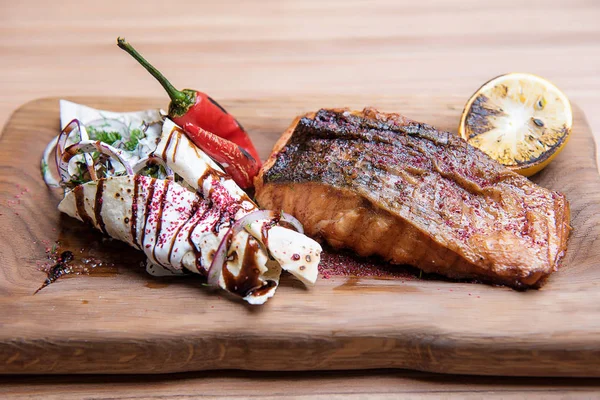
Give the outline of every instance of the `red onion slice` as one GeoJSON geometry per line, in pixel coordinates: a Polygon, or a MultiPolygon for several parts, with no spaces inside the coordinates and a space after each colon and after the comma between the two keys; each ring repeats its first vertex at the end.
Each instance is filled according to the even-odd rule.
{"type": "Polygon", "coordinates": [[[41,161],[40,165],[42,176],[46,184],[50,187],[60,187],[60,182],[58,178],[51,172],[50,164],[50,159],[52,152],[56,149],[58,141],[58,135],[47,145],[44,151],[41,161]]]}
{"type": "Polygon", "coordinates": [[[296,218],[282,211],[278,213],[271,210],[256,210],[246,215],[235,222],[226,233],[220,243],[215,254],[208,272],[208,284],[212,286],[218,286],[219,280],[225,263],[230,242],[233,237],[244,229],[247,225],[264,220],[272,220],[276,219],[290,223],[299,233],[304,233],[302,225],[296,218]]]}
{"type": "MultiPolygon", "coordinates": [[[[68,123],[58,136],[56,147],[55,160],[59,175],[62,177],[59,165],[60,165],[60,161],[64,154],[65,150],[65,146],[69,138],[75,130],[79,135],[79,142],[89,140],[89,136],[85,128],[78,119],[74,119],[68,123]]],[[[97,180],[97,177],[92,157],[88,154],[84,154],[84,159],[89,173],[92,180],[97,180]]]]}
{"type": "MultiPolygon", "coordinates": [[[[124,152],[105,143],[98,141],[85,140],[67,147],[64,151],[58,165],[60,175],[63,182],[67,182],[73,178],[68,169],[69,162],[76,154],[85,154],[97,151],[110,157],[117,160],[125,168],[128,175],[134,175],[133,171],[128,162],[124,160],[123,156],[124,152]]],[[[97,181],[97,177],[92,179],[97,181]]]]}
{"type": "Polygon", "coordinates": [[[229,240],[233,237],[233,227],[231,227],[226,233],[223,238],[217,249],[208,272],[207,281],[209,285],[213,286],[218,287],[219,279],[221,275],[223,266],[224,266],[227,253],[229,240]]]}
{"type": "Polygon", "coordinates": [[[280,215],[280,220],[287,222],[293,226],[296,230],[298,232],[304,235],[304,231],[303,226],[300,221],[291,215],[282,211],[278,214],[280,215]]]}

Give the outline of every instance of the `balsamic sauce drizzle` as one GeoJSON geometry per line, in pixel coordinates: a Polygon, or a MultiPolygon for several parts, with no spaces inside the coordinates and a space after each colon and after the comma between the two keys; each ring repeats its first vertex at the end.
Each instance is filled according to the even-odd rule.
{"type": "MultiPolygon", "coordinates": [[[[159,207],[157,211],[156,217],[157,221],[155,236],[154,245],[152,251],[152,256],[155,262],[159,264],[160,266],[165,267],[161,262],[157,260],[155,252],[158,245],[160,234],[162,227],[162,217],[166,201],[165,201],[168,190],[169,190],[170,180],[165,180],[164,183],[163,191],[160,198],[159,203],[159,207]]],[[[151,213],[155,210],[150,210],[151,213]]],[[[149,213],[146,214],[149,215],[149,213]]]]}
{"type": "Polygon", "coordinates": [[[56,264],[50,268],[48,272],[48,276],[44,282],[34,293],[34,295],[38,293],[41,290],[54,282],[62,276],[69,273],[69,264],[74,258],[72,251],[63,251],[59,257],[56,264]]]}
{"type": "Polygon", "coordinates": [[[85,208],[85,204],[84,189],[83,185],[79,185],[74,188],[75,201],[76,205],[77,213],[80,217],[84,223],[94,226],[93,220],[88,214],[85,208]]]}
{"type": "Polygon", "coordinates": [[[152,200],[154,193],[155,188],[156,178],[151,178],[150,185],[149,183],[148,190],[148,195],[145,206],[145,210],[144,211],[145,215],[143,229],[141,239],[141,245],[143,249],[146,233],[146,229],[148,221],[148,211],[151,205],[152,200]]]}
{"type": "Polygon", "coordinates": [[[103,204],[103,199],[102,197],[105,183],[105,179],[100,179],[97,183],[97,188],[95,198],[95,205],[94,209],[96,221],[99,227],[104,234],[108,235],[101,213],[103,204]]]}

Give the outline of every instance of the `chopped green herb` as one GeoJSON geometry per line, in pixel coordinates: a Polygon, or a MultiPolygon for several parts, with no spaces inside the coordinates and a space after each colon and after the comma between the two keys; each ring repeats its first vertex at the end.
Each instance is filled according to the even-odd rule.
{"type": "Polygon", "coordinates": [[[139,140],[145,137],[145,135],[143,131],[139,129],[133,129],[131,131],[129,140],[123,144],[124,149],[128,151],[132,151],[136,149],[139,143],[139,140]]]}
{"type": "Polygon", "coordinates": [[[107,144],[111,145],[122,138],[121,134],[115,131],[109,131],[99,130],[91,126],[86,128],[91,140],[99,140],[107,144]]]}
{"type": "MultiPolygon", "coordinates": [[[[98,129],[97,127],[91,126],[86,128],[91,140],[99,140],[107,144],[112,145],[116,142],[123,139],[122,135],[118,132],[109,130],[98,129]]],[[[140,139],[142,139],[146,136],[143,130],[138,128],[130,130],[129,140],[122,143],[122,148],[127,151],[134,151],[137,147],[139,143],[140,139]]],[[[107,126],[108,128],[108,123],[101,126],[102,127],[107,126]]]]}
{"type": "Polygon", "coordinates": [[[89,176],[86,164],[83,162],[76,162],[76,166],[77,170],[76,174],[74,174],[72,179],[68,182],[68,186],[72,187],[80,185],[90,181],[91,180],[89,176]]]}
{"type": "Polygon", "coordinates": [[[47,162],[44,160],[42,160],[41,168],[42,170],[42,174],[45,175],[47,174],[49,168],[47,162]]]}

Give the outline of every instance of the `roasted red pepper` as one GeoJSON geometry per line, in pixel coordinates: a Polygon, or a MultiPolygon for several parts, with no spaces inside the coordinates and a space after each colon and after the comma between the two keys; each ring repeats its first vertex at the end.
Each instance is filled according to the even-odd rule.
{"type": "Polygon", "coordinates": [[[241,188],[245,189],[253,186],[253,178],[258,172],[260,167],[254,158],[247,153],[242,147],[232,142],[205,130],[192,123],[184,123],[183,129],[191,141],[209,156],[219,163],[241,188]]]}
{"type": "Polygon", "coordinates": [[[155,77],[167,92],[171,100],[168,113],[171,119],[180,126],[190,123],[218,136],[237,144],[253,157],[259,169],[261,163],[258,154],[247,133],[238,121],[221,106],[205,93],[191,89],[177,90],[171,84],[160,72],[149,63],[123,38],[118,37],[117,42],[118,46],[127,52],[143,66],[151,75],[155,77]]]}

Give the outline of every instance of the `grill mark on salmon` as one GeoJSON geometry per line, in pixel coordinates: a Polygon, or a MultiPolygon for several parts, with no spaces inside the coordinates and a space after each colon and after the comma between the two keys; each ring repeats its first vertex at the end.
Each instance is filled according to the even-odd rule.
{"type": "Polygon", "coordinates": [[[261,207],[286,211],[300,220],[309,236],[327,241],[332,247],[352,249],[361,256],[378,255],[394,264],[410,264],[429,272],[456,278],[476,279],[517,288],[539,287],[547,276],[556,269],[566,250],[566,243],[570,231],[568,202],[562,194],[548,190],[509,170],[457,136],[395,114],[385,114],[369,108],[361,112],[342,109],[322,110],[297,118],[276,144],[273,152],[256,179],[256,198],[261,207]]]}

